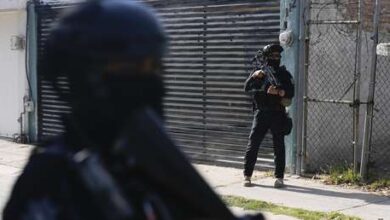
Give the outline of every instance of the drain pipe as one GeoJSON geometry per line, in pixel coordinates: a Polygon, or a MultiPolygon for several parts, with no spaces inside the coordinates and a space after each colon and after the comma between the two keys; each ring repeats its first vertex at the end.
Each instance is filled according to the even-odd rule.
{"type": "Polygon", "coordinates": [[[25,122],[26,124],[25,131],[29,141],[32,142],[38,142],[38,125],[37,96],[38,98],[37,90],[37,62],[38,50],[37,39],[38,35],[37,30],[37,17],[35,9],[35,4],[37,4],[38,0],[31,0],[27,1],[26,10],[27,17],[26,21],[26,77],[28,85],[28,91],[26,92],[27,96],[24,103],[24,107],[26,111],[26,118],[25,122]]]}

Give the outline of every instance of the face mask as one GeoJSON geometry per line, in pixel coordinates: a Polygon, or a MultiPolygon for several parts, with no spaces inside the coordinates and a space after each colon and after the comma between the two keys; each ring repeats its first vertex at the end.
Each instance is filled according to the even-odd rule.
{"type": "Polygon", "coordinates": [[[149,75],[145,76],[133,74],[133,76],[104,78],[104,80],[98,80],[92,79],[78,86],[73,95],[72,106],[73,118],[77,121],[78,125],[87,135],[99,138],[100,134],[105,137],[104,142],[109,142],[126,124],[128,118],[134,110],[145,107],[151,108],[159,115],[163,117],[162,101],[164,94],[164,87],[162,78],[157,75],[149,75]]]}
{"type": "Polygon", "coordinates": [[[133,110],[137,108],[143,107],[147,107],[156,108],[155,111],[159,113],[162,112],[162,109],[158,109],[161,105],[162,99],[165,93],[162,79],[160,77],[154,76],[140,77],[132,77],[124,79],[110,79],[106,82],[108,93],[108,97],[107,103],[110,103],[108,107],[115,109],[113,110],[119,114],[128,114],[133,110]]]}
{"type": "Polygon", "coordinates": [[[279,68],[281,62],[279,58],[278,60],[272,59],[268,59],[267,62],[267,64],[273,67],[274,68],[279,68]]]}

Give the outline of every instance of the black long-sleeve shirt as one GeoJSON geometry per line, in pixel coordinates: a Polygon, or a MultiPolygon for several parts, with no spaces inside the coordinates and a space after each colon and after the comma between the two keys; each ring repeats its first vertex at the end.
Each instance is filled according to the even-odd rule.
{"type": "Polygon", "coordinates": [[[294,96],[294,88],[293,79],[291,75],[284,66],[282,66],[274,71],[276,72],[274,75],[281,84],[277,87],[285,91],[284,97],[279,97],[281,96],[275,95],[267,94],[267,90],[271,85],[271,80],[267,80],[269,76],[265,75],[262,79],[252,77],[253,72],[248,78],[245,83],[244,88],[246,92],[251,92],[253,95],[253,99],[254,109],[269,110],[280,111],[284,111],[285,107],[281,103],[282,98],[292,99],[294,96]]]}

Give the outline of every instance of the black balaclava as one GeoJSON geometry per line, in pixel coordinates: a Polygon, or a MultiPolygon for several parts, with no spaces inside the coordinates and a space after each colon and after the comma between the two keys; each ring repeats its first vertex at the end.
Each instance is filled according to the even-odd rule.
{"type": "Polygon", "coordinates": [[[157,73],[141,74],[124,72],[120,74],[113,74],[109,73],[101,74],[84,74],[80,76],[87,76],[87,78],[80,78],[72,79],[71,85],[73,85],[70,101],[72,108],[72,112],[68,120],[68,130],[79,133],[90,142],[93,142],[98,145],[108,145],[112,144],[116,137],[126,125],[127,120],[134,110],[146,107],[152,108],[156,113],[162,117],[163,112],[162,107],[162,99],[164,95],[164,88],[161,76],[157,73]]]}
{"type": "Polygon", "coordinates": [[[281,61],[280,59],[267,59],[267,64],[271,66],[276,69],[278,69],[280,67],[281,61]]]}
{"type": "Polygon", "coordinates": [[[280,45],[276,44],[269,44],[271,45],[267,45],[263,48],[263,52],[267,65],[268,65],[276,69],[278,69],[280,66],[281,62],[280,58],[280,54],[283,52],[283,48],[280,45]],[[272,57],[274,52],[279,54],[279,59],[275,59],[272,57]]]}

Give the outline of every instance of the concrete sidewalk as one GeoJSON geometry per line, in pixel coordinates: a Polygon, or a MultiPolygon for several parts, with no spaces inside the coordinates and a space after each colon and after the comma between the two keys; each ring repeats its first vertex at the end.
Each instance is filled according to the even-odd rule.
{"type": "MultiPolygon", "coordinates": [[[[324,185],[315,181],[308,180],[290,177],[286,178],[286,188],[278,189],[273,189],[273,179],[268,177],[262,177],[261,172],[255,172],[253,184],[254,182],[254,187],[242,187],[242,170],[237,169],[203,165],[194,165],[201,174],[220,195],[231,195],[244,197],[250,199],[265,201],[290,207],[301,208],[314,211],[325,211],[323,212],[335,211],[369,220],[378,220],[376,219],[390,220],[390,197],[379,196],[357,190],[345,189],[339,187],[324,185]]],[[[27,145],[16,144],[5,140],[0,140],[0,216],[13,184],[19,174],[24,166],[31,150],[31,146],[27,145]]],[[[274,215],[270,213],[265,213],[267,219],[274,220],[291,220],[296,218],[286,216],[274,215]]],[[[234,212],[240,214],[244,213],[244,211],[233,207],[234,212]]]]}
{"type": "MultiPolygon", "coordinates": [[[[14,183],[21,172],[26,163],[30,153],[32,146],[30,145],[24,145],[15,143],[5,140],[0,139],[0,219],[2,219],[2,212],[11,191],[14,183]]],[[[296,219],[288,216],[284,216],[274,215],[271,213],[264,213],[268,220],[293,220],[296,219]]],[[[232,208],[232,210],[235,214],[240,215],[244,214],[248,212],[239,208],[232,208]]]]}
{"type": "Polygon", "coordinates": [[[287,176],[285,180],[286,188],[278,189],[273,188],[274,179],[269,177],[264,177],[260,172],[256,172],[253,177],[253,187],[242,187],[242,170],[231,168],[227,168],[205,165],[194,165],[219,194],[226,195],[240,196],[250,199],[259,200],[289,207],[298,208],[314,211],[331,212],[333,211],[362,218],[362,219],[373,220],[381,219],[386,220],[390,220],[390,197],[376,195],[374,194],[353,189],[347,189],[335,186],[325,185],[316,181],[295,177],[291,177],[287,176]]]}
{"type": "Polygon", "coordinates": [[[16,179],[19,175],[26,162],[32,148],[30,145],[25,145],[17,144],[4,140],[0,140],[0,217],[2,212],[2,211],[6,201],[7,201],[10,191],[16,179]]]}

